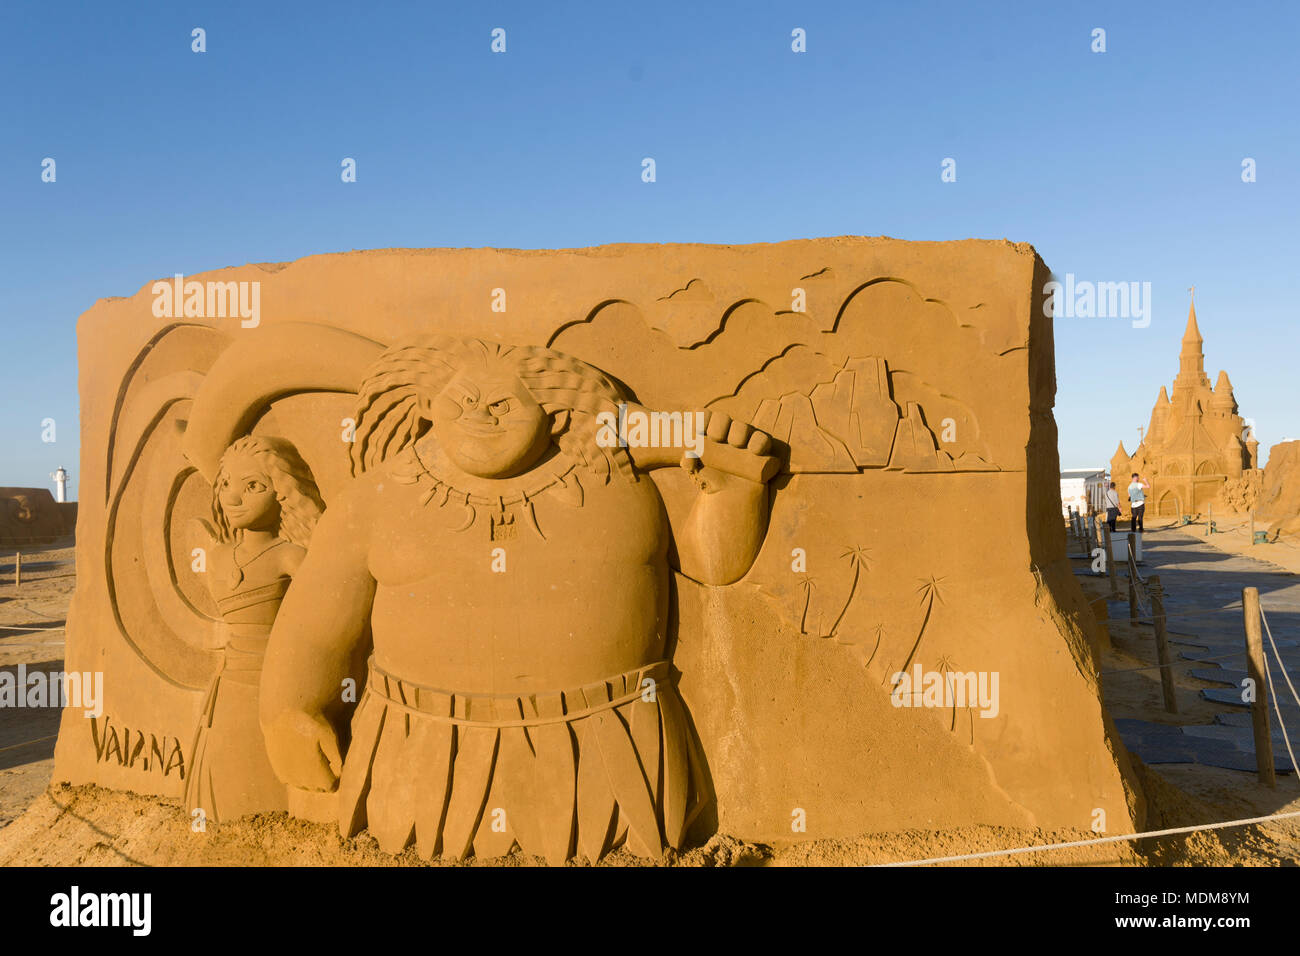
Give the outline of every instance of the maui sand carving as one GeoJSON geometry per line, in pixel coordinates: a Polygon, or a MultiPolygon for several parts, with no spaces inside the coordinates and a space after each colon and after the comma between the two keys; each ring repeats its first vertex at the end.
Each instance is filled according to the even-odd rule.
{"type": "Polygon", "coordinates": [[[185,801],[187,811],[201,810],[211,820],[230,819],[252,812],[288,809],[286,789],[271,770],[258,722],[258,698],[263,662],[271,628],[295,572],[305,557],[311,533],[324,507],[309,470],[291,444],[279,438],[257,436],[238,439],[222,456],[213,492],[212,513],[216,528],[197,518],[201,573],[222,617],[215,642],[222,652],[220,668],[209,684],[190,754],[190,772],[186,780],[185,801]]]}
{"type": "Polygon", "coordinates": [[[1117,826],[1139,825],[1143,808],[1097,698],[1092,617],[1069,571],[1058,514],[1050,320],[1041,317],[1046,266],[1025,246],[841,238],[754,246],[620,246],[574,251],[429,250],[358,253],[205,274],[203,281],[260,282],[260,323],[153,316],[148,283],[135,298],[102,301],[81,322],[84,489],[77,548],[85,569],[69,619],[68,667],[105,670],[105,710],[117,725],[199,743],[167,775],[128,761],[98,760],[88,720],[64,713],[55,777],[215,804],[216,818],[275,807],[376,841],[387,852],[489,857],[517,848],[555,862],[623,850],[654,856],[722,831],[753,841],[838,838],[897,829],[970,825],[1088,826],[1097,807],[1117,826]],[[248,441],[281,442],[300,456],[300,491],[312,483],[320,519],[308,536],[266,518],[238,551],[211,544],[207,573],[193,572],[189,529],[209,512],[225,471],[275,476],[234,451],[248,441]],[[1000,705],[893,706],[891,675],[910,667],[956,685],[960,670],[999,676],[1000,705]],[[266,765],[232,777],[215,758],[221,741],[232,750],[265,748],[266,765]],[[649,440],[636,424],[686,412],[681,442],[649,440]],[[494,313],[471,275],[509,290],[510,313],[494,313]],[[697,422],[704,430],[698,458],[683,449],[697,422]],[[248,722],[255,689],[261,719],[248,722]]]}
{"type": "Polygon", "coordinates": [[[367,826],[385,851],[397,853],[413,841],[422,856],[499,855],[516,843],[526,852],[561,863],[577,850],[593,861],[622,842],[644,856],[677,846],[700,805],[703,784],[691,734],[668,667],[669,523],[659,493],[638,471],[681,464],[701,489],[687,519],[672,537],[681,573],[708,585],[725,585],[744,575],[762,543],[767,517],[766,486],[716,466],[738,452],[768,461],[769,437],[717,412],[709,417],[701,459],[684,457],[682,448],[602,448],[596,441],[596,413],[614,411],[625,397],[596,369],[557,351],[440,337],[394,347],[380,357],[363,381],[351,462],[360,477],[327,512],[274,628],[262,689],[263,720],[271,759],[283,780],[305,790],[338,791],[338,820],[345,837],[367,826]],[[357,647],[368,631],[374,635],[370,672],[339,773],[341,747],[325,711],[337,697],[357,647]]]}

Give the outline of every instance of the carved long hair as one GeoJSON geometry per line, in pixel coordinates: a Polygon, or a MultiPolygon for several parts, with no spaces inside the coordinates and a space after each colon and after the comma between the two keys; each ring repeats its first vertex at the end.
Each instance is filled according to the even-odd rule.
{"type": "Polygon", "coordinates": [[[362,474],[417,441],[430,427],[419,413],[419,393],[434,397],[467,365],[503,361],[510,365],[534,399],[556,424],[558,415],[569,413],[554,438],[560,449],[606,481],[613,470],[632,481],[637,480],[631,460],[623,447],[602,448],[596,441],[598,412],[618,413],[618,405],[626,399],[618,386],[598,369],[575,358],[544,347],[502,345],[448,335],[422,336],[391,347],[368,369],[359,392],[354,440],[351,446],[352,474],[362,474]]]}
{"type": "Polygon", "coordinates": [[[304,548],[308,547],[313,530],[325,507],[312,473],[293,445],[285,439],[266,436],[246,436],[233,442],[223,454],[214,484],[212,503],[212,514],[221,540],[228,543],[238,541],[239,529],[232,528],[220,502],[220,491],[223,479],[228,475],[227,461],[237,454],[250,454],[269,479],[280,506],[280,519],[276,535],[304,548]]]}

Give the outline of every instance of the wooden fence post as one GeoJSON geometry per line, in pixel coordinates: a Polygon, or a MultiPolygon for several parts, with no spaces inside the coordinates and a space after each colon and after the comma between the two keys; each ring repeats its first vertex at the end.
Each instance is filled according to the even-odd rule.
{"type": "Polygon", "coordinates": [[[21,585],[21,553],[16,551],[15,558],[15,587],[21,585]]]}
{"type": "Polygon", "coordinates": [[[1128,592],[1130,616],[1130,624],[1136,625],[1138,621],[1135,545],[1134,540],[1136,533],[1131,531],[1128,535],[1126,540],[1128,556],[1128,592]]]}
{"type": "Polygon", "coordinates": [[[1114,600],[1118,600],[1120,596],[1117,585],[1113,554],[1113,550],[1111,532],[1108,523],[1104,528],[1103,534],[1104,540],[1105,554],[1110,584],[1110,597],[1114,600]]]}
{"type": "Polygon", "coordinates": [[[1246,642],[1248,675],[1254,684],[1254,701],[1250,704],[1259,782],[1268,787],[1275,788],[1276,782],[1268,713],[1269,700],[1261,626],[1259,595],[1256,587],[1243,588],[1242,595],[1246,642]]]}
{"type": "Polygon", "coordinates": [[[1151,597],[1158,663],[1160,665],[1162,688],[1166,712],[1173,714],[1178,713],[1172,663],[1167,638],[1165,612],[1163,602],[1163,591],[1158,574],[1148,577],[1147,587],[1151,597]]]}

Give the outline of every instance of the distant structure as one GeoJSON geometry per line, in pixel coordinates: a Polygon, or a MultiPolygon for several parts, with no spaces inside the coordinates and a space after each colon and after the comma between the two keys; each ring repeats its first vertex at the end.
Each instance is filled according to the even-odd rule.
{"type": "Polygon", "coordinates": [[[1081,514],[1095,513],[1104,511],[1104,495],[1106,487],[1107,475],[1105,469],[1099,467],[1064,470],[1060,472],[1060,482],[1063,516],[1068,516],[1071,509],[1081,514]]]}
{"type": "Polygon", "coordinates": [[[60,466],[55,473],[50,474],[56,486],[56,502],[63,503],[67,501],[66,494],[66,487],[68,478],[68,474],[64,468],[60,466]]]}
{"type": "Polygon", "coordinates": [[[1204,370],[1203,338],[1199,330],[1193,300],[1180,353],[1180,369],[1169,393],[1162,385],[1143,439],[1130,457],[1121,442],[1111,462],[1111,471],[1127,511],[1127,488],[1132,472],[1138,472],[1152,485],[1146,496],[1148,515],[1169,516],[1202,512],[1216,503],[1233,511],[1252,506],[1261,486],[1262,474],[1258,466],[1258,443],[1240,414],[1227,373],[1221,370],[1213,388],[1204,370]]]}

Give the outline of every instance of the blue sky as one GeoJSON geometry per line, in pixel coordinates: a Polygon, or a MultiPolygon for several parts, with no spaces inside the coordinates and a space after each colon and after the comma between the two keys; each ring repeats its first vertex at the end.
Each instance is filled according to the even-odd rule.
{"type": "Polygon", "coordinates": [[[0,219],[4,243],[0,298],[6,358],[0,401],[0,485],[43,485],[61,463],[78,479],[75,319],[101,296],[132,294],[154,277],[352,249],[443,246],[568,247],[617,242],[748,242],[855,233],[914,239],[1005,238],[1032,243],[1055,272],[1093,281],[1151,282],[1152,324],[1139,330],[1123,319],[1057,319],[1058,407],[1062,467],[1105,464],[1121,437],[1131,451],[1159,388],[1175,375],[1190,286],[1195,284],[1209,375],[1228,369],[1243,414],[1254,419],[1262,446],[1300,434],[1300,238],[1299,5],[1235,3],[481,3],[8,3],[0,9],[0,219]],[[340,159],[358,159],[358,183],[340,183],[340,159]],[[507,30],[507,53],[489,52],[492,28],[507,30]],[[656,158],[658,182],[641,183],[640,160],[656,158]],[[957,183],[940,182],[942,158],[957,159],[957,183]],[[41,183],[42,158],[57,159],[57,183],[41,183]],[[207,30],[207,53],[190,52],[192,28],[207,30]],[[807,30],[807,53],[790,52],[793,28],[807,30]],[[57,442],[41,443],[42,419],[57,420],[57,442]],[[1256,160],[1257,182],[1241,182],[1242,158],[1256,160]],[[1106,29],[1106,53],[1090,51],[1095,27],[1106,29]]]}

